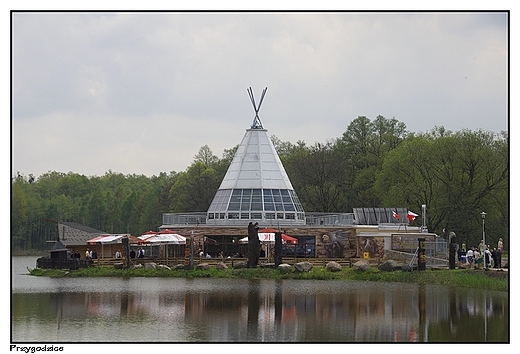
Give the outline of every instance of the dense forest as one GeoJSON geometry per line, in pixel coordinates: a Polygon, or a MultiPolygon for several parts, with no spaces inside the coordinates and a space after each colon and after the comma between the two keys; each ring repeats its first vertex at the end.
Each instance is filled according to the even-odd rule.
{"type": "MultiPolygon", "coordinates": [[[[410,133],[403,122],[379,116],[372,120],[361,115],[351,122],[342,136],[330,141],[308,145],[304,141],[284,142],[275,136],[271,138],[296,192],[306,212],[350,212],[357,207],[404,207],[420,213],[422,203],[427,205],[427,225],[429,230],[440,235],[453,231],[470,246],[477,245],[482,235],[481,211],[486,211],[486,242],[495,246],[499,237],[503,237],[507,250],[509,227],[509,150],[507,133],[465,130],[452,132],[438,126],[426,133],[410,133]]],[[[73,221],[110,233],[127,233],[139,235],[148,230],[156,230],[162,223],[162,212],[206,212],[224,176],[238,146],[225,150],[220,158],[214,155],[209,146],[205,145],[200,148],[191,165],[183,172],[161,172],[151,177],[133,174],[129,175],[108,171],[102,176],[86,176],[71,172],[67,173],[50,171],[38,177],[13,170],[11,186],[11,232],[13,253],[47,249],[46,241],[57,239],[56,221],[73,221]]]]}

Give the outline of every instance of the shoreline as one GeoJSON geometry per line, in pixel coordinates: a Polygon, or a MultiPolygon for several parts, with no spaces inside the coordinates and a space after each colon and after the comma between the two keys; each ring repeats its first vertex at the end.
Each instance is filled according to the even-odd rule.
{"type": "Polygon", "coordinates": [[[401,270],[389,271],[382,271],[373,267],[365,271],[354,270],[345,267],[338,271],[332,272],[323,267],[313,267],[310,271],[300,272],[293,270],[289,272],[282,272],[277,269],[264,267],[250,268],[236,268],[218,269],[214,266],[207,269],[196,269],[192,270],[160,268],[154,269],[137,268],[133,269],[117,269],[113,267],[102,266],[84,268],[76,270],[43,269],[37,268],[29,269],[29,275],[36,276],[44,276],[56,278],[120,277],[124,278],[143,277],[211,278],[258,279],[268,279],[281,280],[286,279],[309,280],[360,281],[399,282],[408,283],[443,285],[465,288],[478,288],[497,291],[509,291],[509,272],[505,270],[443,269],[428,269],[420,271],[405,271],[401,270]]]}

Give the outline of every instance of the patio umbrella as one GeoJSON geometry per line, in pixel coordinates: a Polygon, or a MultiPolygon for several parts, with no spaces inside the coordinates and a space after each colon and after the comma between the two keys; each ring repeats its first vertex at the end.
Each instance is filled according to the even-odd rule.
{"type": "Polygon", "coordinates": [[[173,244],[186,244],[186,239],[184,236],[177,234],[172,233],[170,234],[159,234],[153,235],[144,239],[145,244],[146,243],[152,243],[173,244]]]}
{"type": "Polygon", "coordinates": [[[156,245],[154,244],[164,244],[166,247],[166,259],[168,259],[168,245],[174,244],[177,245],[186,245],[186,237],[178,234],[171,230],[164,230],[154,234],[141,235],[139,238],[143,239],[144,244],[156,245]],[[144,239],[141,238],[144,235],[144,239]]]}
{"type": "Polygon", "coordinates": [[[122,243],[122,239],[125,237],[131,237],[131,235],[127,234],[103,234],[87,241],[87,244],[92,245],[101,244],[101,258],[104,258],[104,245],[107,244],[117,244],[122,243]]]}

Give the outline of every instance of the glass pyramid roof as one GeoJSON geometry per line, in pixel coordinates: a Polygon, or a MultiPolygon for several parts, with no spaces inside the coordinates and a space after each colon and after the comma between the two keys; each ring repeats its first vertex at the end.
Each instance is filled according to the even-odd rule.
{"type": "Polygon", "coordinates": [[[272,143],[257,116],[256,116],[250,129],[247,129],[227,172],[207,212],[207,224],[224,225],[246,225],[251,221],[258,222],[262,225],[305,225],[304,211],[272,143]]]}

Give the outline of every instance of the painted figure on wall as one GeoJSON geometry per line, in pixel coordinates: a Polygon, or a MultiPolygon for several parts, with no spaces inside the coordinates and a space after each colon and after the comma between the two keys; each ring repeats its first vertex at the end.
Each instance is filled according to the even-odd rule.
{"type": "Polygon", "coordinates": [[[384,253],[384,248],[383,239],[379,237],[359,237],[359,252],[360,256],[364,256],[367,252],[369,258],[381,258],[384,253]]]}
{"type": "Polygon", "coordinates": [[[350,235],[349,233],[341,230],[322,235],[321,240],[324,248],[325,256],[329,258],[348,258],[356,256],[356,244],[355,237],[350,235]]]}

